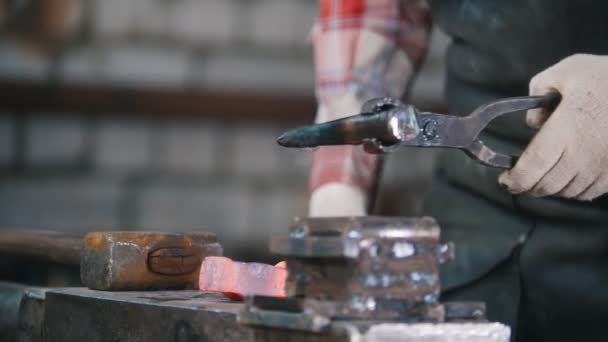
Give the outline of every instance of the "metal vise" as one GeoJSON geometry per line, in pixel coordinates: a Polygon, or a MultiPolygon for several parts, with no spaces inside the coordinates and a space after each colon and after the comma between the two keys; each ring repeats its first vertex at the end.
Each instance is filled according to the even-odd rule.
{"type": "MultiPolygon", "coordinates": [[[[286,329],[294,331],[333,336],[352,336],[352,330],[362,334],[381,323],[403,327],[408,330],[420,328],[416,324],[440,323],[451,329],[452,322],[480,323],[474,325],[477,330],[500,329],[499,338],[487,341],[508,341],[508,328],[498,324],[485,323],[485,304],[477,302],[440,303],[439,265],[453,258],[453,244],[440,242],[440,230],[434,219],[426,218],[372,217],[345,217],[296,219],[288,236],[273,239],[270,244],[270,251],[285,258],[289,274],[286,286],[288,298],[275,298],[256,296],[248,298],[245,307],[238,317],[240,322],[254,327],[259,336],[266,338],[286,329]]],[[[460,326],[456,326],[456,333],[461,334],[460,326]]]]}

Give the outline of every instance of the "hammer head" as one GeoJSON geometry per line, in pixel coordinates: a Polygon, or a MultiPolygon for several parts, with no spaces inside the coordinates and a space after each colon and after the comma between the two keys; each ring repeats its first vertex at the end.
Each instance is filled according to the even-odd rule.
{"type": "Polygon", "coordinates": [[[222,256],[222,249],[214,234],[205,232],[184,234],[178,233],[170,233],[123,231],[114,232],[95,232],[87,234],[84,239],[84,244],[81,255],[80,272],[82,283],[89,288],[99,290],[141,290],[166,289],[197,288],[199,272],[203,259],[208,255],[222,256]]]}

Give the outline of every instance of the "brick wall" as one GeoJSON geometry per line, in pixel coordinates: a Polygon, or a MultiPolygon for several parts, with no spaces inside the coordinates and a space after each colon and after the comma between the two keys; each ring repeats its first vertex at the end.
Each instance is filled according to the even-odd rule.
{"type": "Polygon", "coordinates": [[[85,230],[130,229],[179,231],[208,230],[219,233],[229,254],[247,254],[254,250],[265,250],[269,233],[284,231],[293,216],[306,214],[306,174],[311,153],[281,149],[273,140],[285,128],[272,123],[227,125],[219,121],[190,120],[186,121],[129,119],[112,116],[97,118],[84,118],[79,115],[33,115],[5,116],[0,120],[0,131],[3,142],[0,152],[0,226],[76,231],[85,230]]]}
{"type": "MultiPolygon", "coordinates": [[[[273,139],[289,126],[278,122],[231,122],[220,119],[152,119],[120,113],[27,113],[0,114],[0,227],[70,230],[132,229],[182,231],[202,229],[217,232],[231,257],[264,259],[268,235],[285,232],[292,217],[306,215],[309,152],[280,149],[273,139]]],[[[307,0],[70,0],[74,14],[62,42],[49,53],[5,37],[0,44],[0,79],[32,80],[49,84],[83,82],[116,85],[232,90],[313,96],[313,73],[307,35],[315,16],[316,1],[307,0]]],[[[415,213],[419,208],[419,196],[427,187],[432,154],[412,149],[389,158],[384,185],[388,213],[415,213]]],[[[437,33],[433,51],[413,93],[415,102],[437,102],[440,97],[442,78],[440,64],[446,39],[437,33]]]]}

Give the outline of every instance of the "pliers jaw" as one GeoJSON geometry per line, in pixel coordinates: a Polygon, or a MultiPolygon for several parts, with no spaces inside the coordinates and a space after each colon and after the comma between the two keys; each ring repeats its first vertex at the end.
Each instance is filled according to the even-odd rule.
{"type": "Polygon", "coordinates": [[[319,146],[342,145],[364,145],[365,150],[370,153],[384,153],[396,149],[401,142],[416,136],[419,132],[416,109],[412,106],[402,104],[400,101],[386,98],[381,98],[368,101],[362,108],[363,113],[356,115],[311,126],[291,130],[281,135],[276,141],[284,147],[307,148],[313,148],[319,146]]]}
{"type": "Polygon", "coordinates": [[[384,113],[382,117],[385,126],[384,139],[377,137],[364,139],[362,143],[365,151],[374,154],[383,154],[393,152],[399,148],[402,142],[415,138],[420,132],[420,128],[418,122],[418,110],[413,106],[403,104],[400,100],[386,97],[372,99],[366,102],[362,108],[363,113],[360,115],[372,115],[380,113],[384,113]]]}
{"type": "Polygon", "coordinates": [[[455,148],[462,150],[472,158],[487,166],[501,168],[511,168],[517,162],[517,157],[494,151],[479,139],[479,134],[493,120],[502,115],[541,107],[551,111],[559,104],[560,96],[556,93],[550,93],[544,96],[518,97],[498,100],[481,106],[467,116],[459,116],[426,112],[418,112],[413,106],[404,104],[398,100],[387,98],[374,99],[365,103],[362,109],[362,114],[290,131],[280,136],[277,143],[287,147],[312,147],[330,145],[363,145],[366,152],[378,154],[392,152],[402,146],[455,148]]]}

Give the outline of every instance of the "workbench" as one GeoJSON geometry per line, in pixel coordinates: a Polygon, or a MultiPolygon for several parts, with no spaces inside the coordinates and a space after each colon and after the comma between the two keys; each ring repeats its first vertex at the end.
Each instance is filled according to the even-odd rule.
{"type": "MultiPolygon", "coordinates": [[[[179,342],[210,341],[237,342],[260,341],[370,341],[505,342],[509,341],[509,328],[497,323],[460,323],[456,322],[439,324],[423,323],[408,324],[398,323],[382,323],[345,321],[333,323],[330,329],[323,333],[317,333],[246,326],[238,322],[238,314],[243,310],[245,303],[232,301],[219,294],[189,290],[173,291],[119,292],[97,291],[84,288],[68,288],[52,289],[23,287],[15,296],[19,295],[17,341],[60,341],[64,342],[77,341],[97,342],[118,341],[172,341],[179,342]]],[[[0,289],[4,289],[9,285],[0,283],[0,289]]]]}
{"type": "MultiPolygon", "coordinates": [[[[165,290],[177,288],[199,288],[199,266],[204,257],[221,255],[221,247],[213,236],[203,232],[196,241],[184,235],[122,232],[90,233],[84,239],[83,250],[79,238],[72,242],[74,253],[64,261],[80,262],[80,278],[87,287],[45,288],[0,282],[0,340],[27,342],[105,342],[109,341],[242,342],[276,341],[365,342],[387,341],[438,342],[509,342],[510,327],[486,321],[485,302],[444,302],[440,300],[439,265],[453,259],[453,244],[441,241],[439,227],[434,219],[427,217],[416,218],[367,216],[359,217],[308,218],[294,220],[288,235],[274,237],[270,242],[270,251],[286,261],[285,296],[255,292],[243,293],[245,302],[234,301],[218,293],[189,290],[165,290]],[[190,248],[198,240],[199,249],[190,248]]],[[[11,247],[23,239],[13,236],[11,247]]],[[[257,272],[256,279],[265,277],[263,272],[257,272]]],[[[48,244],[58,241],[55,235],[48,244]]]]}

